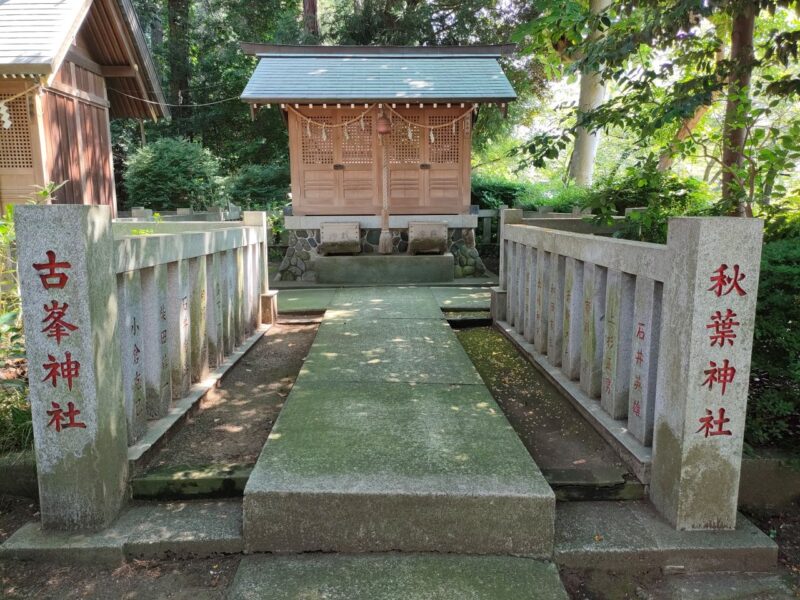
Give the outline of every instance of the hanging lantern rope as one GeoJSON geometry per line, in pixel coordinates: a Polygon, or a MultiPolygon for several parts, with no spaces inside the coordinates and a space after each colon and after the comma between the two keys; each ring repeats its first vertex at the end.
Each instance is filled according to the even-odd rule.
{"type": "Polygon", "coordinates": [[[437,125],[427,125],[414,122],[406,118],[400,113],[388,106],[387,107],[390,113],[408,125],[422,129],[433,130],[443,129],[444,128],[453,126],[460,121],[464,120],[476,110],[474,107],[468,109],[463,113],[452,120],[448,122],[437,125]]]}
{"type": "MultiPolygon", "coordinates": [[[[432,143],[434,139],[433,131],[452,126],[454,133],[457,123],[464,122],[464,132],[469,132],[469,121],[467,117],[471,116],[477,109],[472,107],[448,122],[436,125],[428,125],[414,122],[406,118],[400,113],[385,103],[383,108],[388,111],[390,122],[394,125],[393,116],[408,126],[408,138],[412,140],[412,127],[429,131],[432,143]]],[[[353,118],[341,123],[332,124],[322,123],[304,114],[287,103],[286,108],[306,123],[306,131],[309,138],[311,134],[311,125],[321,128],[323,140],[327,140],[326,129],[345,128],[345,138],[350,139],[346,128],[353,123],[360,122],[361,130],[365,131],[364,117],[379,106],[373,103],[353,118]]]]}
{"type": "Polygon", "coordinates": [[[40,84],[36,84],[15,95],[8,98],[4,98],[0,99],[4,103],[9,103],[41,87],[40,84]]]}
{"type": "Polygon", "coordinates": [[[13,125],[9,108],[10,103],[24,96],[40,87],[40,84],[36,84],[21,92],[7,98],[0,98],[0,128],[7,130],[10,129],[13,125]]]}

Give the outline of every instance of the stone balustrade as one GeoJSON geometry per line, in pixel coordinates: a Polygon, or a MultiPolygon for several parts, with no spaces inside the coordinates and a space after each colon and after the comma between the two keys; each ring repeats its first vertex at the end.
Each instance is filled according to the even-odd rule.
{"type": "Polygon", "coordinates": [[[492,291],[493,320],[516,342],[616,449],[638,477],[649,484],[653,503],[679,529],[734,528],[761,247],[761,222],[754,219],[724,218],[681,218],[670,220],[667,246],[560,231],[526,224],[521,210],[511,209],[501,213],[500,286],[492,291]]]}
{"type": "Polygon", "coordinates": [[[43,527],[56,529],[89,530],[102,528],[114,518],[127,495],[129,448],[154,431],[164,431],[161,422],[174,412],[174,407],[260,327],[262,298],[268,295],[266,212],[245,212],[241,223],[146,223],[112,223],[108,207],[59,205],[55,206],[21,206],[15,213],[22,299],[43,527]]]}

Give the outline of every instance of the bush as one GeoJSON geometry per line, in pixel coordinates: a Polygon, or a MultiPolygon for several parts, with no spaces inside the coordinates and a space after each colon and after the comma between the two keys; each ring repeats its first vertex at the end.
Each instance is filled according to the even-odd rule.
{"type": "Polygon", "coordinates": [[[517,180],[511,180],[498,177],[490,177],[477,174],[472,176],[472,204],[478,204],[481,208],[494,209],[502,205],[530,210],[535,210],[540,206],[552,206],[556,212],[571,212],[574,206],[583,206],[588,192],[583,188],[573,185],[565,186],[561,182],[533,183],[517,180]]]}
{"type": "Polygon", "coordinates": [[[33,443],[33,435],[31,411],[26,395],[26,388],[22,387],[15,388],[4,383],[0,388],[0,454],[7,452],[23,450],[31,448],[33,443]]]}
{"type": "Polygon", "coordinates": [[[532,184],[517,197],[516,206],[528,210],[534,210],[542,205],[552,207],[555,212],[570,213],[574,207],[583,207],[587,201],[588,189],[575,185],[565,185],[559,182],[532,184]]]}
{"type": "Polygon", "coordinates": [[[800,198],[795,191],[794,195],[771,204],[758,206],[755,216],[764,219],[764,240],[768,242],[791,238],[800,238],[800,198]]]}
{"type": "Polygon", "coordinates": [[[610,223],[612,216],[623,216],[627,208],[645,208],[628,215],[615,237],[665,244],[667,236],[668,218],[678,216],[694,216],[714,214],[713,196],[702,181],[692,178],[683,178],[667,172],[659,172],[652,166],[630,168],[621,179],[608,178],[599,181],[588,195],[586,204],[597,216],[598,221],[610,223]]]}
{"type": "Polygon", "coordinates": [[[124,182],[130,206],[142,206],[156,210],[173,210],[178,207],[190,207],[196,210],[205,210],[211,206],[224,204],[224,199],[219,160],[199,144],[180,138],[163,138],[137,150],[126,163],[124,182]]]}
{"type": "Polygon", "coordinates": [[[800,429],[800,237],[767,243],[763,246],[753,345],[751,395],[748,405],[748,417],[746,425],[746,437],[748,442],[761,445],[786,443],[800,429]]]}
{"type": "Polygon", "coordinates": [[[10,205],[0,217],[0,368],[3,376],[0,380],[0,453],[29,448],[32,443],[32,431],[30,407],[26,399],[27,385],[24,379],[24,365],[22,361],[24,354],[24,340],[21,320],[19,290],[16,277],[16,267],[14,246],[15,236],[12,207],[10,205]]]}
{"type": "Polygon", "coordinates": [[[495,177],[491,177],[478,174],[473,174],[471,183],[472,189],[472,203],[477,205],[484,209],[496,209],[503,205],[510,207],[514,206],[517,197],[524,189],[525,183],[518,181],[495,177]]]}
{"type": "Polygon", "coordinates": [[[275,208],[285,205],[288,201],[288,193],[290,186],[290,175],[287,161],[265,165],[247,165],[228,178],[228,194],[232,202],[249,210],[275,208]]]}

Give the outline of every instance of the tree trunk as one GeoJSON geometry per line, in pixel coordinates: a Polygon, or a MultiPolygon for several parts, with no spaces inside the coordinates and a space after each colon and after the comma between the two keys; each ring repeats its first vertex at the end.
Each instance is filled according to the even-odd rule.
{"type": "Polygon", "coordinates": [[[318,14],[317,0],[303,0],[303,18],[304,28],[307,33],[315,38],[318,38],[320,33],[319,27],[318,14]]]}
{"type": "MultiPolygon", "coordinates": [[[[189,85],[191,70],[190,55],[190,42],[189,37],[191,0],[168,0],[168,23],[169,27],[168,52],[170,103],[177,105],[190,103],[189,85]]],[[[188,117],[187,109],[182,108],[177,108],[172,111],[174,120],[179,121],[188,117]]]]}
{"type": "MultiPolygon", "coordinates": [[[[670,144],[668,148],[663,151],[659,158],[657,169],[662,172],[670,169],[674,162],[674,154],[678,145],[690,136],[693,131],[720,95],[719,90],[712,93],[711,102],[707,105],[698,106],[695,111],[694,114],[684,120],[674,139],[670,144]]],[[[724,52],[721,48],[716,54],[716,64],[718,67],[724,58],[724,52]]]]}
{"type": "MultiPolygon", "coordinates": [[[[583,126],[578,126],[576,130],[574,148],[570,166],[570,176],[578,185],[589,186],[592,182],[595,158],[599,136],[599,132],[591,132],[583,126]]],[[[597,73],[593,72],[583,72],[581,76],[578,110],[578,117],[595,109],[603,103],[606,93],[606,86],[597,73]]],[[[590,10],[595,14],[599,14],[610,5],[612,0],[590,0],[590,10]]],[[[591,39],[599,39],[602,35],[600,31],[594,31],[591,35],[591,39]]]]}
{"type": "Polygon", "coordinates": [[[755,3],[747,2],[733,18],[731,38],[731,62],[733,66],[730,79],[723,131],[722,174],[722,198],[725,202],[736,205],[736,215],[747,216],[749,209],[745,190],[736,182],[735,171],[739,170],[743,162],[747,130],[742,113],[746,110],[749,103],[750,85],[755,59],[753,46],[755,21],[757,9],[755,3]]]}
{"type": "Polygon", "coordinates": [[[151,41],[153,49],[160,49],[163,45],[164,34],[163,29],[162,19],[160,14],[156,14],[151,22],[151,41]]]}
{"type": "Polygon", "coordinates": [[[657,170],[662,172],[670,169],[674,162],[674,153],[678,144],[688,138],[700,121],[710,108],[709,104],[697,107],[694,114],[684,120],[674,139],[668,148],[663,151],[659,158],[657,170]]]}

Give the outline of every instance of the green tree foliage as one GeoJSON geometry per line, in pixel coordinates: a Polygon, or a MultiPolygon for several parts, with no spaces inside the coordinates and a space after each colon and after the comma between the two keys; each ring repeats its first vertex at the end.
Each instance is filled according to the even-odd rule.
{"type": "Polygon", "coordinates": [[[178,207],[191,207],[197,210],[204,210],[211,206],[221,205],[223,199],[219,160],[207,149],[196,143],[180,138],[164,138],[140,148],[128,159],[125,184],[130,206],[142,206],[158,210],[172,210],[178,207]]]}
{"type": "Polygon", "coordinates": [[[635,133],[641,158],[667,151],[680,157],[709,161],[709,170],[720,174],[714,178],[731,184],[721,187],[728,211],[738,204],[767,201],[775,191],[774,184],[786,177],[786,161],[795,162],[799,156],[797,136],[786,135],[798,120],[793,87],[790,83],[796,71],[797,22],[785,7],[794,7],[795,2],[762,2],[682,0],[615,1],[603,15],[593,16],[582,3],[559,0],[537,3],[542,14],[519,29],[517,35],[526,50],[541,53],[551,73],[576,73],[583,70],[598,71],[611,86],[615,93],[604,105],[555,131],[537,132],[525,149],[528,161],[538,167],[570,145],[577,125],[606,130],[621,129],[635,133]],[[700,107],[720,105],[716,121],[704,119],[707,127],[692,131],[676,144],[675,135],[700,107]],[[756,6],[753,48],[742,48],[742,18],[756,6]],[[588,40],[586,32],[600,27],[605,34],[598,40],[588,40]]]}
{"type": "Polygon", "coordinates": [[[228,196],[232,202],[249,210],[263,209],[282,206],[288,202],[288,195],[290,180],[288,164],[274,164],[270,165],[248,165],[243,167],[231,176],[228,181],[228,196]]]}

